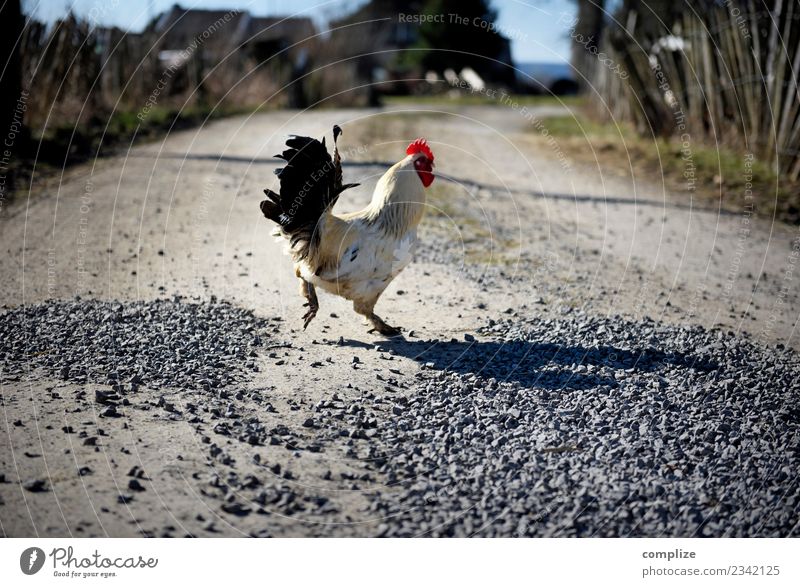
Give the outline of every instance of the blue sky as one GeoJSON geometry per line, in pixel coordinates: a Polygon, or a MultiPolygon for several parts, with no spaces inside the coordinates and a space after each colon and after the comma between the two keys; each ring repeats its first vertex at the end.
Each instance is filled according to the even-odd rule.
{"type": "MultiPolygon", "coordinates": [[[[569,60],[569,45],[567,38],[569,23],[576,10],[574,2],[566,0],[492,0],[492,4],[499,11],[497,27],[512,40],[513,59],[520,62],[529,61],[557,62],[569,60]]],[[[100,23],[134,31],[141,30],[153,16],[169,8],[176,0],[23,0],[23,10],[41,20],[52,22],[72,9],[76,14],[86,17],[92,12],[100,23]]],[[[245,9],[257,16],[299,14],[313,17],[319,26],[323,26],[327,20],[362,4],[366,0],[180,0],[181,6],[209,9],[221,8],[225,9],[236,8],[245,9]]]]}

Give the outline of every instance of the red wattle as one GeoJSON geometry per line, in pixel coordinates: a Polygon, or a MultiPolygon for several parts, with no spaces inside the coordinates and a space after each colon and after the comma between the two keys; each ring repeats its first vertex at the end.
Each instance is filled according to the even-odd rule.
{"type": "Polygon", "coordinates": [[[424,187],[429,187],[432,183],[435,177],[433,173],[429,171],[418,171],[418,174],[424,187]]]}

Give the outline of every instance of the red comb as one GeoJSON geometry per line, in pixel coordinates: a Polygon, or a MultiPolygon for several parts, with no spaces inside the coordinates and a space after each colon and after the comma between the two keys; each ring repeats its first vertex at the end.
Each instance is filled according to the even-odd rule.
{"type": "Polygon", "coordinates": [[[432,162],[434,161],[434,156],[429,147],[426,140],[423,138],[419,138],[407,146],[406,155],[412,155],[421,152],[432,162]]]}

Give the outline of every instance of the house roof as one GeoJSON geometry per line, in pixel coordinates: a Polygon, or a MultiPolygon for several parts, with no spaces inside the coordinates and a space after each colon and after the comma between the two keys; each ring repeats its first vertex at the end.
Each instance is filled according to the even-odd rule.
{"type": "Polygon", "coordinates": [[[244,12],[235,11],[186,9],[176,4],[153,20],[148,28],[161,37],[161,45],[163,49],[172,50],[183,50],[199,37],[203,37],[203,45],[207,47],[234,47],[241,34],[241,26],[243,21],[248,15],[244,12]]]}
{"type": "Polygon", "coordinates": [[[155,18],[147,28],[162,38],[161,47],[165,50],[184,50],[195,38],[203,36],[203,47],[229,50],[242,44],[255,41],[285,39],[292,43],[299,42],[316,34],[316,28],[310,18],[275,17],[254,17],[247,12],[234,10],[216,10],[186,9],[175,3],[171,8],[155,18]]]}
{"type": "Polygon", "coordinates": [[[278,39],[288,39],[292,44],[309,39],[318,33],[311,18],[262,17],[250,17],[248,25],[248,40],[252,42],[267,41],[278,39]]]}

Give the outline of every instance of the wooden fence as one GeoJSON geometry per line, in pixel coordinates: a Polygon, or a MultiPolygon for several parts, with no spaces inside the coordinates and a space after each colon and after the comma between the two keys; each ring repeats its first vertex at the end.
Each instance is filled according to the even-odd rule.
{"type": "Polygon", "coordinates": [[[646,7],[628,4],[634,8],[616,14],[611,26],[606,26],[596,49],[598,57],[590,70],[588,83],[595,111],[604,117],[633,122],[641,132],[665,136],[687,136],[750,153],[773,164],[777,171],[796,181],[800,176],[800,93],[797,86],[800,73],[800,4],[792,0],[775,0],[769,7],[750,1],[733,0],[719,3],[686,3],[686,10],[669,31],[656,38],[648,38],[640,33],[637,21],[646,7]]]}
{"type": "MultiPolygon", "coordinates": [[[[47,128],[103,123],[115,112],[138,114],[149,104],[168,109],[186,108],[200,102],[210,107],[218,107],[223,99],[226,105],[241,108],[259,104],[286,83],[286,69],[280,62],[261,66],[245,50],[235,49],[216,55],[201,45],[177,68],[171,69],[159,55],[160,49],[156,35],[146,33],[135,35],[116,29],[94,29],[86,22],[70,16],[49,28],[38,22],[28,21],[21,40],[22,85],[30,93],[25,124],[35,132],[47,128]]],[[[281,100],[280,92],[276,102],[281,100]]]]}

